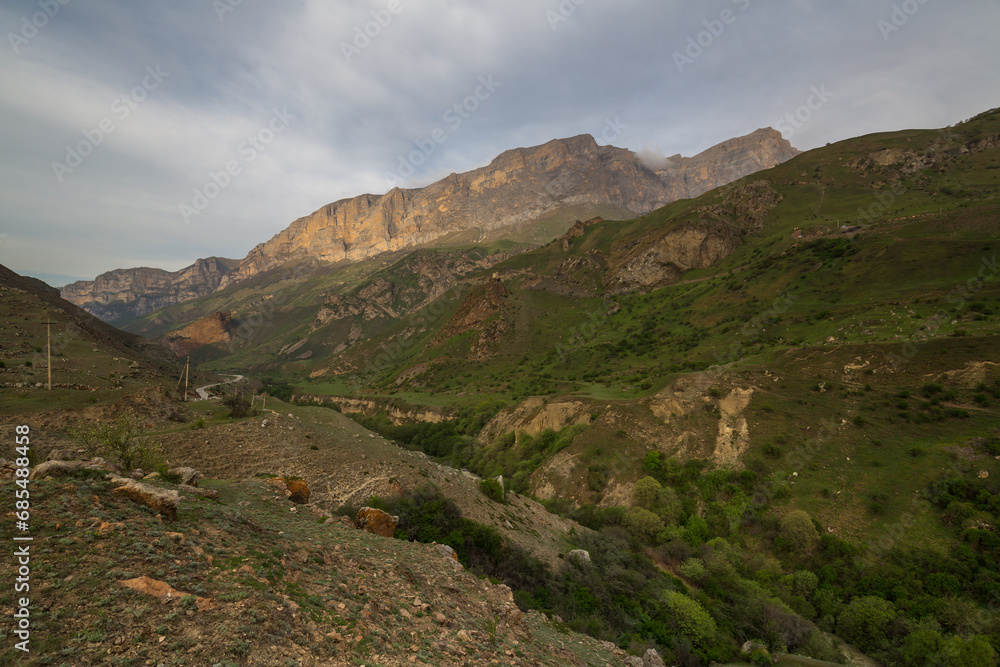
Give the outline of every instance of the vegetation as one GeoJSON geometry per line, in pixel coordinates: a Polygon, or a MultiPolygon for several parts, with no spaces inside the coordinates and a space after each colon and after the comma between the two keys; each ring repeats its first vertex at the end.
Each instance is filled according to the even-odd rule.
{"type": "Polygon", "coordinates": [[[137,416],[130,410],[121,413],[115,421],[98,423],[92,426],[75,429],[72,434],[84,444],[90,456],[100,456],[118,465],[126,472],[136,469],[165,471],[166,467],[161,446],[142,434],[144,429],[137,416]]]}

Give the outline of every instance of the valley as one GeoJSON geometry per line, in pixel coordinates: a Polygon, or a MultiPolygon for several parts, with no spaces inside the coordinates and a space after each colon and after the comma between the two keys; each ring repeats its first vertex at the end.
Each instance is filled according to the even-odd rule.
{"type": "MultiPolygon", "coordinates": [[[[504,153],[489,166],[416,190],[342,200],[298,221],[239,261],[219,260],[206,282],[136,275],[63,288],[64,302],[52,289],[5,270],[0,420],[8,443],[16,424],[30,425],[39,459],[90,459],[79,429],[134,413],[162,458],[150,486],[185,493],[176,523],[113,495],[104,468],[36,482],[46,519],[37,543],[52,571],[44,595],[94,598],[67,617],[53,605],[35,612],[63,655],[154,664],[182,654],[189,665],[226,658],[245,664],[377,664],[713,664],[996,665],[999,645],[1000,461],[1000,109],[941,130],[904,130],[857,137],[800,153],[772,131],[759,132],[653,172],[635,154],[581,137],[504,153]],[[144,574],[224,603],[216,610],[159,613],[123,593],[116,582],[144,574]],[[397,540],[356,529],[364,505],[389,514],[397,540]],[[179,465],[199,470],[216,500],[180,488],[169,471],[179,465]],[[214,399],[183,401],[178,372],[190,355],[193,387],[211,388],[214,399]],[[48,320],[55,321],[54,388],[46,390],[42,352],[48,320]],[[203,613],[228,629],[229,643],[195,632],[203,613]],[[307,486],[308,504],[294,503],[279,492],[296,481],[307,486]],[[538,185],[565,172],[573,184],[543,197],[538,185]],[[147,554],[142,540],[152,540],[170,556],[147,554]],[[413,637],[402,642],[384,628],[398,625],[413,637]],[[157,295],[142,302],[140,282],[157,295]]],[[[13,490],[13,464],[0,480],[13,490]]]]}

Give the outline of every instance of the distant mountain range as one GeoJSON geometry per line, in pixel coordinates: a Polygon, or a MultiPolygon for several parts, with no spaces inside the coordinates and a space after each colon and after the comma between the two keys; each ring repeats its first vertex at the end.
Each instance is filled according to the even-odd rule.
{"type": "Polygon", "coordinates": [[[755,172],[778,165],[799,153],[775,130],[767,128],[723,142],[689,159],[676,155],[653,164],[628,149],[598,145],[590,134],[557,140],[539,146],[505,151],[487,166],[461,174],[453,174],[426,187],[414,189],[395,188],[384,195],[367,194],[335,202],[296,221],[268,241],[255,247],[242,261],[211,256],[175,273],[148,267],[108,271],[92,281],[77,281],[62,288],[62,296],[107,322],[125,322],[174,304],[203,296],[297,259],[313,258],[329,263],[358,261],[388,251],[397,251],[424,245],[449,246],[507,238],[543,243],[564,233],[576,220],[598,215],[611,219],[631,219],[680,199],[691,198],[755,172]]]}

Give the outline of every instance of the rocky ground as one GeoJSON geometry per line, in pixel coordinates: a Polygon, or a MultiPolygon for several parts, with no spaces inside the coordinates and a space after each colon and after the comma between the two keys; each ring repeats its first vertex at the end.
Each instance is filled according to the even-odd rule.
{"type": "MultiPolygon", "coordinates": [[[[514,606],[510,589],[473,576],[434,547],[375,536],[295,504],[265,479],[240,482],[202,481],[201,488],[219,492],[216,500],[181,491],[177,520],[170,521],[113,490],[122,481],[108,479],[102,469],[31,481],[31,653],[24,657],[5,640],[0,663],[34,665],[296,665],[630,665],[628,656],[611,646],[577,634],[539,614],[523,614],[514,606]]],[[[10,568],[4,567],[0,612],[8,619],[15,613],[10,568]]],[[[5,467],[0,493],[13,497],[12,467],[5,467]]],[[[8,515],[2,526],[3,539],[10,541],[14,521],[8,515]]],[[[153,482],[156,486],[177,489],[172,484],[153,482]]],[[[8,625],[0,633],[10,640],[8,625]]]]}

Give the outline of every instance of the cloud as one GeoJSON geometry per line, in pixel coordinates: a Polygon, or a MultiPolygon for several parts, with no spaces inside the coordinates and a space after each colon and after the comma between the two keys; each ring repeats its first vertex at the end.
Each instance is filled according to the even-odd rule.
{"type": "MultiPolygon", "coordinates": [[[[824,85],[833,95],[794,129],[793,144],[804,149],[873,131],[947,125],[999,104],[1000,51],[993,34],[1000,6],[968,0],[925,4],[886,40],[877,24],[891,15],[891,4],[798,2],[777,4],[724,0],[679,5],[655,0],[587,0],[568,13],[558,0],[402,0],[387,20],[388,0],[346,3],[317,0],[244,0],[220,18],[210,1],[180,0],[168,4],[112,1],[67,4],[15,54],[8,42],[0,45],[0,179],[0,262],[20,272],[90,278],[109,269],[141,264],[177,269],[204,255],[239,257],[298,218],[336,199],[387,190],[387,175],[440,128],[448,134],[401,183],[410,187],[483,165],[504,150],[584,133],[600,138],[611,123],[622,126],[611,143],[633,150],[651,167],[663,165],[663,152],[692,155],[730,137],[781,124],[809,103],[812,88],[824,85]],[[52,169],[107,118],[115,127],[61,183],[52,169]],[[188,224],[178,210],[235,160],[241,169],[188,224]],[[142,82],[149,66],[170,74],[122,119],[112,106],[142,82]],[[266,128],[277,109],[295,116],[251,161],[239,148],[266,128]],[[503,84],[453,126],[446,115],[475,92],[484,75],[503,84]],[[674,57],[691,39],[708,43],[694,62],[678,72],[674,57]],[[704,35],[727,9],[738,14],[718,35],[704,35]]],[[[38,7],[32,0],[17,0],[0,6],[0,33],[15,32],[38,7]]]]}
{"type": "Polygon", "coordinates": [[[642,150],[636,151],[636,155],[644,166],[654,171],[659,171],[667,168],[671,163],[670,159],[659,151],[645,146],[642,150]]]}

